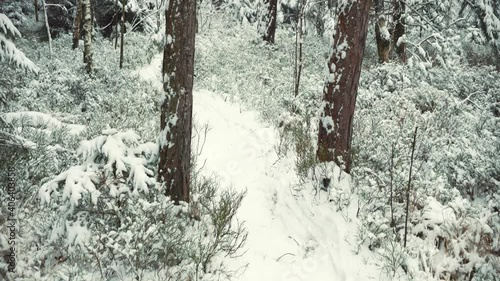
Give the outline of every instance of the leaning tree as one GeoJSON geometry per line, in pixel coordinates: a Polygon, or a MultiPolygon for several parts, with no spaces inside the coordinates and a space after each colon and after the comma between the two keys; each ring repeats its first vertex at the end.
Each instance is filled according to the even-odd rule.
{"type": "Polygon", "coordinates": [[[171,197],[176,203],[180,201],[189,202],[190,163],[191,148],[192,120],[194,63],[196,20],[196,0],[169,0],[167,4],[165,13],[166,23],[166,43],[164,49],[163,66],[162,70],[165,95],[161,110],[160,157],[158,171],[158,180],[166,185],[166,195],[171,197]]]}
{"type": "Polygon", "coordinates": [[[331,54],[328,64],[329,73],[324,87],[323,94],[322,112],[320,117],[319,126],[317,157],[320,162],[333,161],[344,168],[346,172],[350,173],[350,153],[354,112],[358,86],[368,27],[368,17],[371,0],[355,0],[339,2],[338,21],[334,37],[331,54]]]}

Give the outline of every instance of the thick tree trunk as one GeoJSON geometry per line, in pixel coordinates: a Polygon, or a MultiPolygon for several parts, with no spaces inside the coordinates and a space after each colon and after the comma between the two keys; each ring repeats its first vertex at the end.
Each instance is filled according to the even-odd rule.
{"type": "Polygon", "coordinates": [[[339,8],[338,22],[333,42],[331,57],[328,63],[329,73],[323,92],[322,112],[319,124],[317,159],[321,162],[333,161],[350,173],[350,153],[352,133],[353,118],[357,92],[368,27],[368,16],[371,0],[359,0],[351,2],[343,3],[339,8]]]}
{"type": "Polygon", "coordinates": [[[93,61],[92,38],[92,27],[91,4],[90,0],[83,0],[82,5],[83,5],[84,23],[84,27],[84,62],[86,65],[87,74],[91,74],[93,69],[93,61]]]}
{"type": "Polygon", "coordinates": [[[405,2],[400,0],[394,0],[393,3],[394,8],[393,15],[393,21],[395,24],[393,36],[393,44],[395,48],[397,54],[402,63],[406,63],[406,52],[405,45],[404,41],[402,37],[404,36],[405,32],[405,21],[403,15],[405,12],[405,2]]]}
{"type": "Polygon", "coordinates": [[[161,111],[161,129],[160,142],[159,181],[166,185],[166,194],[177,203],[181,201],[189,202],[190,165],[191,153],[192,107],[193,103],[192,96],[194,69],[195,36],[196,26],[196,0],[170,0],[166,9],[166,44],[164,50],[163,66],[162,70],[165,96],[161,111]]]}
{"type": "Polygon", "coordinates": [[[263,40],[268,42],[270,43],[274,43],[275,39],[276,24],[277,20],[276,21],[277,15],[277,0],[264,0],[264,1],[268,6],[268,15],[265,32],[263,38],[263,40]]]}
{"type": "Polygon", "coordinates": [[[82,19],[83,10],[81,0],[78,0],[77,3],[77,11],[74,22],[73,39],[73,43],[72,47],[73,49],[77,49],[79,45],[80,33],[81,28],[80,27],[82,19]]]}

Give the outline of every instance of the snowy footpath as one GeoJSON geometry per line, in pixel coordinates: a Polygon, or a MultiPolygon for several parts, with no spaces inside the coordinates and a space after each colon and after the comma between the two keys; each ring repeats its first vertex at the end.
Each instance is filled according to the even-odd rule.
{"type": "MultiPolygon", "coordinates": [[[[221,187],[248,192],[237,215],[239,220],[244,221],[248,232],[248,238],[245,247],[246,252],[240,257],[226,260],[225,264],[230,269],[236,271],[234,280],[249,281],[273,281],[380,280],[379,270],[372,264],[367,263],[363,255],[354,253],[355,243],[356,223],[345,221],[355,216],[355,209],[348,213],[348,218],[335,211],[335,206],[311,190],[295,191],[293,187],[297,181],[294,170],[294,161],[292,156],[278,160],[274,147],[278,140],[276,130],[258,122],[258,113],[253,111],[242,111],[238,105],[225,102],[220,96],[205,90],[199,90],[194,92],[194,121],[200,125],[208,124],[209,128],[201,155],[198,160],[202,163],[206,161],[203,172],[207,175],[215,174],[219,176],[221,187]]],[[[140,75],[145,79],[160,82],[161,57],[157,56],[150,65],[140,70],[140,75]]],[[[346,185],[348,181],[344,180],[334,186],[346,185]]]]}

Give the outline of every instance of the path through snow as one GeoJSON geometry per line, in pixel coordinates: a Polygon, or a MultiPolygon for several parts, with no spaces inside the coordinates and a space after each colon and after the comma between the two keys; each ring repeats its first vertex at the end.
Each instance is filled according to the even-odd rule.
{"type": "MultiPolygon", "coordinates": [[[[248,190],[237,216],[245,222],[249,235],[245,247],[247,251],[242,257],[227,261],[228,267],[234,270],[239,269],[236,280],[247,281],[285,281],[368,280],[379,279],[378,271],[373,265],[365,264],[362,256],[353,254],[353,247],[345,240],[354,241],[356,225],[352,223],[347,223],[343,216],[336,212],[332,203],[323,203],[315,197],[313,192],[305,191],[299,196],[290,188],[296,180],[293,167],[294,163],[292,157],[278,160],[274,147],[277,140],[275,130],[258,122],[258,112],[242,112],[238,106],[224,101],[218,96],[206,90],[199,90],[194,93],[194,121],[200,124],[208,123],[210,129],[200,158],[202,162],[206,159],[204,171],[207,175],[214,173],[219,175],[222,187],[232,186],[235,190],[248,190]]],[[[150,65],[138,71],[141,76],[161,87],[160,68],[162,56],[157,56],[150,65]]],[[[344,186],[348,184],[345,179],[335,186],[344,186]]]]}

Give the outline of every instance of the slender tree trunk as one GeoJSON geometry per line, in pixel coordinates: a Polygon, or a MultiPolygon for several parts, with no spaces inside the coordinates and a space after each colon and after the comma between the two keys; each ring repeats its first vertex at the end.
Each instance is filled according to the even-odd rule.
{"type": "Polygon", "coordinates": [[[412,145],[412,149],[410,161],[410,167],[408,184],[406,194],[406,208],[405,217],[404,238],[404,246],[406,249],[407,241],[407,235],[408,225],[410,197],[410,193],[412,176],[412,172],[414,157],[415,147],[416,143],[416,139],[418,127],[416,127],[414,133],[412,145]]]}
{"type": "Polygon", "coordinates": [[[35,16],[36,21],[38,22],[39,20],[39,15],[38,11],[39,9],[39,5],[38,0],[34,0],[35,16]]]}
{"type": "Polygon", "coordinates": [[[264,32],[263,40],[268,42],[270,43],[274,43],[275,39],[276,24],[277,20],[276,21],[277,15],[277,0],[264,0],[264,1],[268,6],[268,19],[266,25],[265,34],[264,32]]]}
{"type": "Polygon", "coordinates": [[[393,44],[395,48],[397,54],[402,63],[406,63],[406,52],[404,39],[402,38],[405,34],[405,21],[403,15],[405,12],[405,2],[400,0],[393,0],[394,11],[393,12],[393,21],[395,24],[393,36],[393,44]]]}
{"type": "Polygon", "coordinates": [[[115,42],[114,46],[115,50],[117,48],[118,40],[118,26],[120,22],[119,18],[118,9],[118,0],[115,0],[115,12],[114,16],[115,26],[115,42]]]}
{"type": "Polygon", "coordinates": [[[166,44],[164,48],[163,68],[162,69],[165,98],[161,110],[160,158],[158,180],[166,185],[166,194],[177,203],[181,201],[189,202],[189,194],[192,124],[192,111],[193,99],[192,94],[194,71],[195,36],[196,26],[196,0],[169,0],[165,11],[166,24],[166,44]]]}
{"type": "Polygon", "coordinates": [[[299,5],[299,16],[297,26],[296,35],[295,58],[295,71],[294,96],[297,97],[299,93],[300,80],[303,64],[303,33],[302,35],[303,27],[305,2],[304,0],[300,0],[299,5]]]}
{"type": "Polygon", "coordinates": [[[77,0],[77,11],[74,22],[73,39],[73,43],[72,47],[73,49],[77,49],[79,45],[79,41],[81,34],[80,32],[81,30],[80,24],[81,25],[83,11],[82,4],[81,0],[77,0]]]}
{"type": "Polygon", "coordinates": [[[84,26],[83,25],[84,31],[84,62],[86,65],[87,74],[91,74],[93,70],[93,61],[92,38],[92,27],[91,4],[90,0],[83,0],[82,4],[83,8],[84,26]]]}
{"type": "Polygon", "coordinates": [[[124,46],[124,40],[125,26],[125,22],[126,0],[122,0],[122,11],[121,30],[120,51],[120,60],[119,67],[122,68],[123,68],[123,64],[124,46]]]}
{"type": "Polygon", "coordinates": [[[47,13],[47,8],[45,0],[42,0],[43,7],[44,13],[45,23],[47,31],[49,44],[49,49],[50,57],[52,54],[52,39],[50,31],[50,27],[49,25],[47,13]]]}
{"type": "Polygon", "coordinates": [[[368,27],[368,15],[371,4],[371,0],[356,0],[342,3],[339,7],[338,22],[333,42],[331,57],[328,62],[329,74],[323,92],[322,113],[320,117],[318,141],[317,157],[320,162],[334,161],[348,173],[350,172],[350,155],[353,119],[358,86],[368,27]]]}
{"type": "Polygon", "coordinates": [[[381,63],[385,63],[389,61],[390,46],[391,42],[391,38],[387,28],[386,21],[383,16],[384,4],[384,0],[375,0],[374,3],[375,8],[375,12],[377,20],[375,24],[375,31],[377,48],[378,52],[379,62],[381,63]]]}

